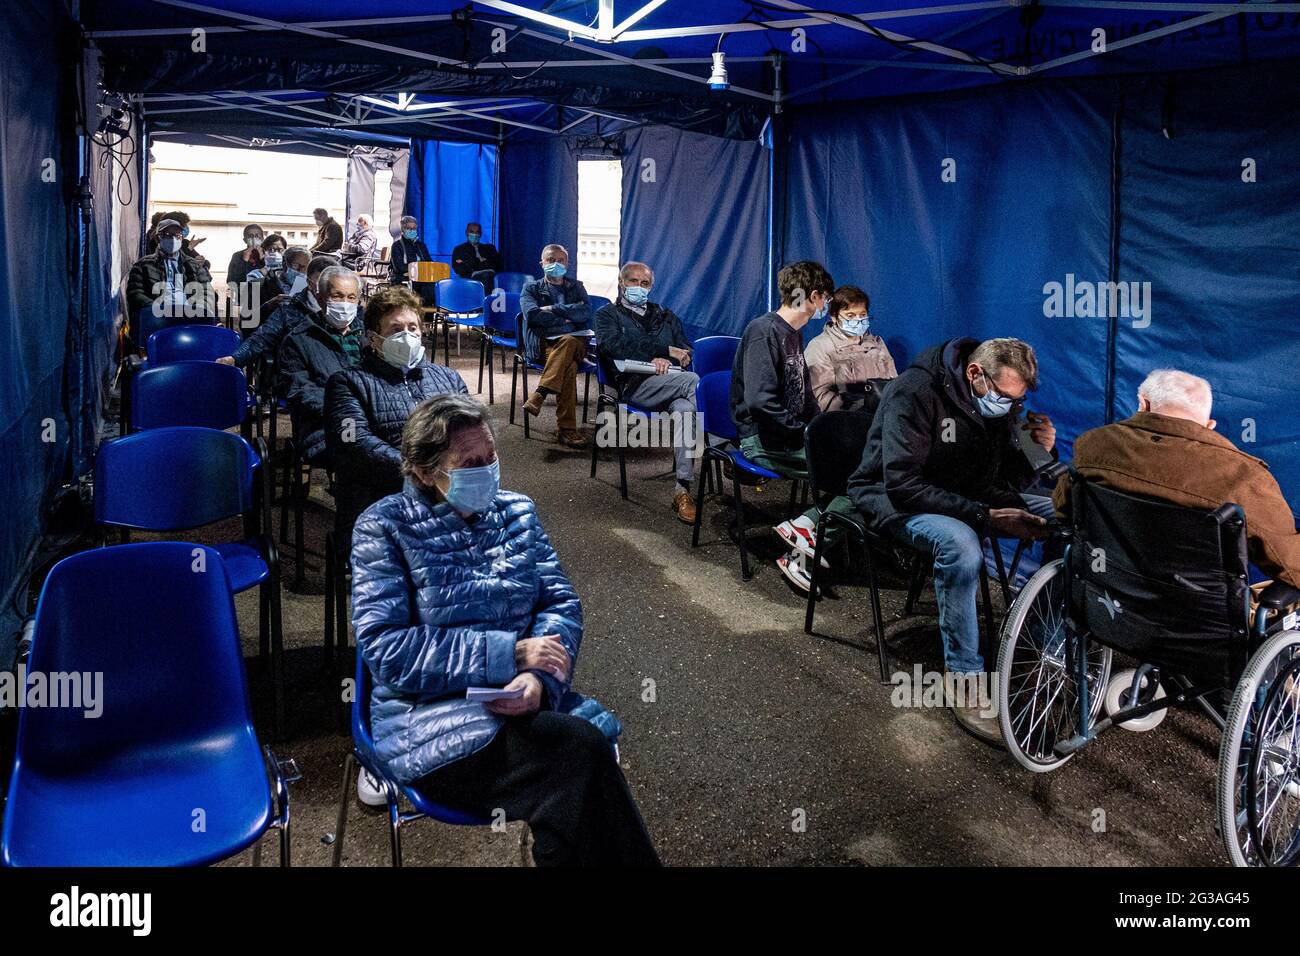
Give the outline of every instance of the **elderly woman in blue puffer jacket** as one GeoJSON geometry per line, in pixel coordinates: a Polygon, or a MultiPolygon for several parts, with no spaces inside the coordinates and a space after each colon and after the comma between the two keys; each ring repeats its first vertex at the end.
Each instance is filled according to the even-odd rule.
{"type": "Polygon", "coordinates": [[[611,746],[620,728],[614,716],[570,689],[582,635],[582,608],[528,497],[499,490],[499,464],[486,408],[464,395],[450,394],[430,398],[412,413],[401,439],[405,490],[381,500],[362,513],[353,533],[353,615],[358,647],[373,675],[372,730],[378,756],[396,782],[417,787],[439,803],[488,816],[501,807],[509,819],[527,820],[534,835],[534,858],[539,865],[656,864],[657,857],[611,746]],[[501,688],[510,695],[484,703],[466,698],[468,688],[501,688]]]}

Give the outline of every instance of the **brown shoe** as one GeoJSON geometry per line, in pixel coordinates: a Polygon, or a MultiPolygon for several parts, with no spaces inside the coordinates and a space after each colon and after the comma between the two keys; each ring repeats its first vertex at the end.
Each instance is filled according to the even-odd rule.
{"type": "Polygon", "coordinates": [[[558,434],[558,440],[561,444],[571,448],[579,449],[588,447],[588,440],[580,431],[574,430],[561,430],[558,434]]]}
{"type": "Polygon", "coordinates": [[[541,391],[535,391],[529,399],[524,403],[523,408],[526,413],[535,417],[540,414],[546,396],[541,391]]]}
{"type": "Polygon", "coordinates": [[[681,522],[694,525],[696,518],[696,507],[690,492],[683,488],[679,488],[672,500],[672,507],[681,522]]]}

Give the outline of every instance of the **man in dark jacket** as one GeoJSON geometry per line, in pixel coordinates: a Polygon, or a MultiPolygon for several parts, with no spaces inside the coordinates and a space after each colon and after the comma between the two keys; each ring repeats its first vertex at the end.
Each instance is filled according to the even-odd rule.
{"type": "MultiPolygon", "coordinates": [[[[981,342],[968,338],[951,340],[924,352],[886,388],[868,434],[862,463],[849,482],[848,493],[869,527],[933,558],[940,625],[947,669],[955,675],[980,675],[986,666],[980,652],[976,592],[984,560],[983,537],[990,534],[1016,538],[1043,538],[1053,511],[1049,497],[1021,494],[1034,474],[1015,437],[1015,415],[1027,391],[1037,387],[1038,371],[1033,348],[1019,340],[1002,338],[981,342]]],[[[996,718],[980,695],[958,694],[953,709],[959,724],[977,736],[994,743],[1002,739],[996,718]]],[[[1030,437],[1050,453],[1055,445],[1055,430],[1047,416],[1038,414],[1028,426],[1030,437]]]]}
{"type": "Polygon", "coordinates": [[[418,220],[412,216],[403,216],[401,220],[402,235],[392,244],[390,252],[390,275],[392,283],[403,283],[408,281],[408,268],[411,263],[421,261],[431,261],[432,258],[426,245],[419,237],[418,220]]]}
{"type": "Polygon", "coordinates": [[[541,259],[544,278],[530,280],[524,285],[520,297],[520,309],[524,319],[525,352],[530,362],[545,365],[536,390],[524,404],[524,413],[537,416],[548,395],[556,395],[558,438],[561,444],[574,448],[585,448],[588,440],[577,428],[576,405],[577,370],[586,359],[588,338],[577,333],[590,329],[591,314],[587,292],[582,283],[566,276],[569,257],[563,246],[552,244],[543,249],[541,259]]]}
{"type": "Polygon", "coordinates": [[[127,295],[132,335],[137,334],[136,317],[141,310],[152,309],[155,315],[179,320],[212,319],[216,317],[216,299],[209,271],[201,258],[181,254],[182,226],[177,220],[165,219],[158,223],[158,250],[137,260],[133,265],[128,276],[127,295]]]}
{"type": "Polygon", "coordinates": [[[466,225],[466,242],[458,245],[453,249],[451,267],[456,275],[462,278],[474,279],[482,283],[486,292],[490,292],[494,287],[495,273],[502,270],[502,261],[500,253],[492,244],[481,242],[482,228],[479,223],[471,222],[466,225]]]}
{"type": "Polygon", "coordinates": [[[318,229],[316,242],[309,250],[313,256],[318,254],[337,253],[341,250],[344,238],[342,226],[330,216],[328,210],[321,208],[316,208],[313,212],[313,216],[318,229]]]}
{"type": "Polygon", "coordinates": [[[366,345],[359,365],[333,373],[327,384],[325,405],[327,446],[337,480],[335,540],[342,554],[350,552],[352,528],[357,517],[369,504],[402,490],[401,443],[403,428],[413,409],[434,394],[453,392],[469,394],[461,375],[449,368],[425,362],[421,333],[420,299],[404,286],[388,286],[372,296],[365,310],[366,345]]]}
{"type": "Polygon", "coordinates": [[[322,460],[326,449],[324,408],[326,383],[335,372],[355,365],[360,361],[362,344],[362,323],[357,311],[360,294],[360,279],[353,271],[341,266],[332,266],[322,271],[316,291],[321,308],[292,330],[282,345],[279,358],[279,377],[286,385],[286,399],[293,423],[295,439],[300,442],[303,458],[308,461],[322,460]]]}
{"type": "Polygon", "coordinates": [[[700,378],[685,369],[690,363],[692,346],[676,314],[648,298],[655,278],[648,264],[628,261],[620,270],[619,293],[616,301],[596,312],[595,329],[607,380],[618,383],[623,399],[647,411],[667,412],[673,416],[674,459],[677,482],[672,501],[673,510],[684,523],[694,523],[696,512],[690,489],[694,470],[693,456],[697,433],[695,392],[700,378]],[[618,372],[614,362],[631,361],[652,364],[654,372],[618,372]]]}

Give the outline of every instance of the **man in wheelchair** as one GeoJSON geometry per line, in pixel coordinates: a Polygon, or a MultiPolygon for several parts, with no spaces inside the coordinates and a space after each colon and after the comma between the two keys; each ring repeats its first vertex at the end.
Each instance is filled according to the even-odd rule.
{"type": "MultiPolygon", "coordinates": [[[[1216,431],[1211,415],[1212,395],[1208,381],[1182,371],[1162,369],[1151,372],[1138,389],[1139,411],[1129,419],[1086,432],[1075,442],[1073,466],[1080,475],[1106,487],[1165,500],[1185,507],[1213,509],[1227,501],[1239,505],[1245,514],[1251,562],[1271,577],[1300,589],[1300,532],[1281,489],[1263,461],[1242,452],[1216,431]]],[[[1052,499],[1059,515],[1068,515],[1070,486],[1068,475],[1060,481],[1052,499]]]]}
{"type": "Polygon", "coordinates": [[[1065,558],[1044,564],[1026,584],[1008,612],[998,656],[998,717],[1007,749],[1022,766],[1037,773],[1054,770],[1112,726],[1139,732],[1157,726],[1170,706],[1196,703],[1222,729],[1216,791],[1216,828],[1235,865],[1294,865],[1300,861],[1300,631],[1295,610],[1300,547],[1289,508],[1263,462],[1243,454],[1212,430],[1210,385],[1181,371],[1153,371],[1138,391],[1141,410],[1129,420],[1087,432],[1076,442],[1074,465],[1055,490],[1055,506],[1064,518],[1065,558]],[[1248,585],[1251,558],[1278,580],[1253,592],[1248,585]],[[1112,652],[1132,658],[1139,666],[1111,677],[1112,652]]]}

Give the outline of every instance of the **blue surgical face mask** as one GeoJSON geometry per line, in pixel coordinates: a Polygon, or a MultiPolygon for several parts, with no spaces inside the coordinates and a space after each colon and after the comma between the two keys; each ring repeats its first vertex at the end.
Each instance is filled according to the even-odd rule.
{"type": "Polygon", "coordinates": [[[559,262],[544,263],[543,270],[547,278],[562,278],[566,275],[567,269],[564,263],[559,262]]]}
{"type": "Polygon", "coordinates": [[[265,254],[265,263],[267,267],[272,269],[279,268],[283,263],[283,254],[276,252],[269,252],[265,254]]]}
{"type": "Polygon", "coordinates": [[[474,245],[478,244],[481,238],[481,234],[472,233],[468,233],[467,238],[468,242],[474,245]]]}
{"type": "Polygon", "coordinates": [[[865,317],[854,319],[845,319],[841,320],[840,326],[843,332],[849,335],[856,336],[860,336],[866,334],[870,326],[870,321],[869,317],[865,317]]]}
{"type": "Polygon", "coordinates": [[[466,514],[482,514],[490,507],[498,493],[500,480],[499,459],[486,466],[454,469],[449,472],[444,471],[450,480],[449,486],[444,496],[446,501],[459,512],[466,514]]]}
{"type": "Polygon", "coordinates": [[[297,278],[304,274],[291,268],[286,268],[283,273],[285,281],[286,281],[291,285],[295,282],[297,278]]]}
{"type": "Polygon", "coordinates": [[[626,301],[631,305],[640,306],[644,305],[648,300],[649,290],[640,286],[630,286],[625,288],[623,294],[626,301]]]}
{"type": "Polygon", "coordinates": [[[995,392],[986,374],[981,373],[984,378],[987,390],[983,396],[975,396],[978,410],[983,417],[995,418],[1007,415],[1010,411],[1014,403],[1012,399],[995,392]]]}
{"type": "Polygon", "coordinates": [[[828,315],[828,305],[824,302],[822,306],[816,310],[810,319],[810,322],[817,322],[825,320],[828,315]]]}
{"type": "Polygon", "coordinates": [[[405,229],[402,234],[404,238],[414,241],[418,238],[418,229],[405,229]]]}
{"type": "Polygon", "coordinates": [[[188,238],[190,234],[190,228],[187,226],[182,228],[182,232],[181,234],[183,238],[188,238]]]}

